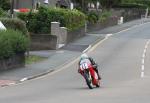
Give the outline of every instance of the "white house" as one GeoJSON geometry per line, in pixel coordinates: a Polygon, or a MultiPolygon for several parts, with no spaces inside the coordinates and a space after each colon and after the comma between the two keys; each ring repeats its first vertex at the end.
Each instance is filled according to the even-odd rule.
{"type": "Polygon", "coordinates": [[[32,6],[34,8],[37,3],[40,3],[40,5],[47,5],[53,7],[55,7],[59,1],[61,4],[62,5],[68,6],[67,5],[69,6],[69,1],[71,0],[14,0],[14,7],[15,9],[24,8],[30,8],[31,10],[32,6]]]}

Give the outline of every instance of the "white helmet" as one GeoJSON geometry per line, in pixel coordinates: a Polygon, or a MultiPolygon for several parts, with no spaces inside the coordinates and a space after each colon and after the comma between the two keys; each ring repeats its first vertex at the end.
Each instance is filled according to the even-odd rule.
{"type": "Polygon", "coordinates": [[[81,55],[81,59],[87,59],[88,57],[88,55],[84,53],[84,54],[81,55]]]}

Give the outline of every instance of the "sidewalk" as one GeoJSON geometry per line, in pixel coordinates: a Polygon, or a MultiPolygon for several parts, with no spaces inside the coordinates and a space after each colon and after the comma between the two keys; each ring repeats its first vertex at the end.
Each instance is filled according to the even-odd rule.
{"type": "MultiPolygon", "coordinates": [[[[43,57],[47,57],[48,59],[45,60],[40,62],[29,65],[24,66],[26,67],[0,72],[0,86],[4,86],[14,84],[20,82],[38,77],[49,73],[58,69],[62,66],[68,63],[81,55],[83,51],[88,50],[86,49],[90,46],[92,46],[95,44],[99,41],[105,38],[106,35],[111,33],[115,33],[133,26],[141,24],[142,22],[141,20],[135,20],[124,24],[118,25],[104,29],[99,31],[95,31],[91,33],[89,33],[85,36],[73,42],[58,50],[37,51],[31,52],[30,51],[30,55],[35,55],[43,57]]],[[[150,21],[150,19],[148,19],[143,22],[148,22],[150,21]]]]}

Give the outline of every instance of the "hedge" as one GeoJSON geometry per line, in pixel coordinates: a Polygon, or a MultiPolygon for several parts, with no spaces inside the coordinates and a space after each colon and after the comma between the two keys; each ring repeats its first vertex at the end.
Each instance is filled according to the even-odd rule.
{"type": "Polygon", "coordinates": [[[84,14],[81,12],[77,10],[73,10],[57,8],[52,8],[40,7],[38,11],[39,12],[33,13],[34,12],[26,13],[20,13],[19,12],[18,17],[23,20],[27,23],[27,27],[29,31],[29,32],[38,33],[50,33],[51,22],[57,21],[55,22],[60,22],[60,25],[66,27],[70,30],[78,29],[79,28],[85,24],[86,18],[85,14],[84,14]]]}
{"type": "Polygon", "coordinates": [[[6,27],[8,29],[12,29],[17,30],[22,32],[22,34],[27,35],[28,35],[28,30],[27,30],[25,22],[19,19],[13,18],[15,19],[7,18],[0,18],[0,22],[1,20],[2,22],[6,27]]]}
{"type": "Polygon", "coordinates": [[[10,9],[11,3],[10,5],[11,1],[9,0],[0,0],[0,8],[4,9],[5,10],[10,10],[10,9]]]}
{"type": "Polygon", "coordinates": [[[88,22],[93,24],[98,22],[99,18],[99,14],[96,12],[92,11],[87,14],[88,18],[88,22]]]}
{"type": "Polygon", "coordinates": [[[125,4],[114,5],[113,8],[133,8],[146,9],[148,7],[146,5],[133,3],[123,3],[125,4]]]}
{"type": "Polygon", "coordinates": [[[110,11],[105,10],[102,12],[97,12],[93,11],[89,12],[87,16],[88,16],[88,22],[93,24],[99,22],[103,22],[107,20],[107,18],[111,17],[111,15],[112,15],[110,11]]]}
{"type": "Polygon", "coordinates": [[[0,9],[0,17],[4,17],[8,15],[7,14],[1,7],[0,9]]]}
{"type": "Polygon", "coordinates": [[[27,50],[29,43],[29,39],[20,32],[19,31],[9,30],[3,31],[5,30],[0,30],[0,49],[1,47],[0,54],[0,59],[3,59],[8,58],[14,55],[15,54],[25,52],[27,50]]]}

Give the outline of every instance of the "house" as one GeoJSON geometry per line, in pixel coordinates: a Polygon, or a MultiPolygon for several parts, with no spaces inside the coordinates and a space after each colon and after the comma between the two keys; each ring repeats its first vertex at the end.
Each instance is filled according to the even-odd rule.
{"type": "Polygon", "coordinates": [[[16,9],[23,8],[27,8],[32,9],[30,8],[35,8],[37,3],[41,5],[46,5],[52,7],[56,7],[56,4],[57,6],[59,2],[59,6],[62,7],[62,6],[69,7],[70,6],[70,2],[69,4],[70,0],[14,0],[14,8],[16,9]]]}

